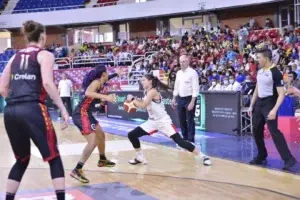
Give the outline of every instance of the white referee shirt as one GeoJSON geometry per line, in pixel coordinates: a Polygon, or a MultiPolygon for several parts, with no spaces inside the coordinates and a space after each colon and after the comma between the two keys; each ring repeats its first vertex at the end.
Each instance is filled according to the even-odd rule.
{"type": "Polygon", "coordinates": [[[188,68],[183,71],[184,70],[179,70],[176,75],[176,77],[173,94],[174,96],[187,97],[187,96],[198,97],[199,91],[199,78],[197,72],[193,69],[189,67],[188,68]]]}

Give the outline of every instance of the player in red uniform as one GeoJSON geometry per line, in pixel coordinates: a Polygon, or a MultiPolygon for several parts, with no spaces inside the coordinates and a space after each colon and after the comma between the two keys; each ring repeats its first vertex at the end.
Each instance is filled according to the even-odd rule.
{"type": "Polygon", "coordinates": [[[110,161],[106,159],[105,152],[105,135],[101,127],[97,121],[92,114],[92,110],[95,104],[100,100],[111,102],[116,102],[116,97],[114,94],[106,95],[100,93],[104,86],[107,81],[119,75],[120,76],[123,70],[118,69],[117,73],[113,74],[109,76],[108,75],[104,66],[99,66],[92,70],[86,75],[82,84],[85,92],[85,96],[83,99],[75,109],[72,116],[74,124],[78,127],[82,134],[88,142],[86,146],[83,151],[82,155],[78,163],[72,172],[71,176],[76,179],[83,183],[88,183],[89,181],[85,176],[82,170],[84,164],[88,159],[93,151],[98,146],[100,156],[100,160],[98,162],[98,167],[114,167],[115,163],[110,161]]]}
{"type": "Polygon", "coordinates": [[[58,200],[65,200],[65,182],[63,165],[60,156],[57,146],[57,138],[49,115],[45,104],[47,92],[62,112],[62,116],[64,120],[64,125],[62,129],[67,127],[69,117],[57,90],[53,80],[53,74],[54,58],[53,54],[43,49],[45,45],[46,41],[45,29],[43,25],[33,21],[28,21],[24,23],[23,30],[24,35],[29,44],[27,48],[19,51],[8,63],[1,78],[0,91],[1,95],[6,97],[7,106],[4,111],[4,121],[6,130],[14,153],[17,160],[9,173],[6,191],[6,200],[13,200],[18,189],[23,176],[29,164],[31,152],[30,151],[31,146],[30,139],[35,143],[45,161],[49,162],[51,175],[56,195],[58,200]]]}

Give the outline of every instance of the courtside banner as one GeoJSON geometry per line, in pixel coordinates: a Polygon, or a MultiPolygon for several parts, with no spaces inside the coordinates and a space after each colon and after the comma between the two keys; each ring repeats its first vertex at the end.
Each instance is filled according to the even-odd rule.
{"type": "MultiPolygon", "coordinates": [[[[137,109],[137,113],[128,113],[124,111],[123,104],[124,103],[126,99],[128,94],[131,94],[136,97],[140,99],[144,98],[144,92],[142,91],[138,91],[134,92],[110,92],[109,94],[115,93],[117,97],[117,103],[115,104],[107,102],[107,116],[108,118],[112,118],[126,120],[130,120],[140,122],[146,121],[148,118],[148,114],[146,110],[147,109],[137,109]]],[[[173,109],[171,104],[172,102],[172,94],[167,93],[165,92],[161,92],[162,97],[163,99],[162,100],[166,108],[167,113],[169,114],[174,124],[179,128],[179,122],[178,118],[177,111],[173,109]]]]}
{"type": "Polygon", "coordinates": [[[205,97],[205,130],[211,132],[223,133],[234,134],[238,134],[240,127],[240,92],[201,92],[205,97]]]}
{"type": "MultiPolygon", "coordinates": [[[[201,92],[197,98],[196,104],[195,115],[195,123],[196,129],[211,132],[234,134],[238,133],[240,126],[240,94],[231,92],[201,92]]],[[[123,104],[126,99],[128,94],[131,94],[139,98],[145,97],[143,91],[138,91],[134,92],[109,92],[117,95],[117,104],[107,103],[107,117],[111,118],[141,122],[148,120],[148,112],[144,109],[138,109],[136,113],[128,113],[124,111],[123,104]]],[[[167,111],[176,127],[180,128],[177,110],[172,108],[171,104],[172,100],[172,94],[162,92],[163,102],[167,111]]]]}

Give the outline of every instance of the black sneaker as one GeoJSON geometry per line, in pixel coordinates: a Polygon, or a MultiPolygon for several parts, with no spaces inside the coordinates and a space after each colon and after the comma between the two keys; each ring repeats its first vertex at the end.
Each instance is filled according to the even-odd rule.
{"type": "Polygon", "coordinates": [[[98,163],[98,167],[113,167],[117,164],[111,161],[106,159],[107,160],[99,160],[98,163]]]}
{"type": "Polygon", "coordinates": [[[256,157],[248,163],[251,165],[265,165],[267,161],[266,158],[262,158],[257,156],[258,157],[256,157]]]}
{"type": "Polygon", "coordinates": [[[293,157],[286,162],[285,163],[284,167],[281,169],[285,170],[288,170],[292,167],[297,163],[296,159],[293,157]]]}
{"type": "Polygon", "coordinates": [[[70,175],[72,175],[70,176],[76,179],[82,183],[89,183],[89,181],[85,176],[85,174],[84,174],[82,169],[74,169],[71,173],[70,175]]]}

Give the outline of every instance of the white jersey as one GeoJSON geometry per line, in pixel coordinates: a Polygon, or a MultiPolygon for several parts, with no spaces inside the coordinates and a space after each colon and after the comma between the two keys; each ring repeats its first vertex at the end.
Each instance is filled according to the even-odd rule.
{"type": "MultiPolygon", "coordinates": [[[[161,95],[160,96],[160,100],[152,100],[150,104],[146,107],[149,117],[149,119],[156,120],[162,119],[163,118],[167,116],[169,116],[166,111],[165,107],[163,103],[161,95]]],[[[146,92],[145,95],[144,100],[146,97],[146,92]]]]}
{"type": "MultiPolygon", "coordinates": [[[[150,134],[150,135],[159,131],[169,137],[177,133],[176,127],[175,126],[172,122],[171,118],[166,111],[165,107],[163,103],[161,95],[160,96],[160,100],[152,100],[150,104],[146,108],[149,115],[149,120],[139,126],[143,129],[143,130],[150,134]]],[[[144,100],[146,97],[145,95],[144,100]]]]}

